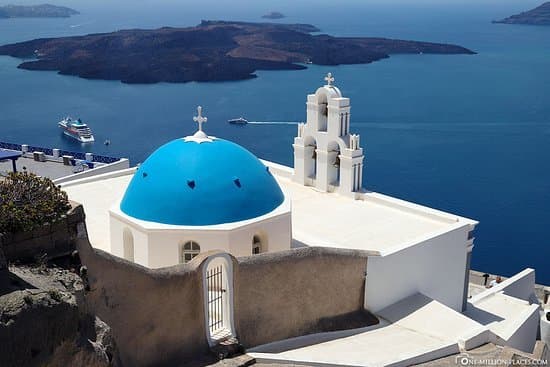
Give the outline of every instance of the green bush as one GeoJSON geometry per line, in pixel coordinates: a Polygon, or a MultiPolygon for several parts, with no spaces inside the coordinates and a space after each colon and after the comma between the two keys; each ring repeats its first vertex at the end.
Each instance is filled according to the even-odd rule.
{"type": "Polygon", "coordinates": [[[4,180],[0,181],[0,233],[28,231],[40,225],[53,222],[61,218],[71,207],[66,194],[49,179],[40,177],[29,173],[24,172],[22,173],[11,173],[4,180]]]}

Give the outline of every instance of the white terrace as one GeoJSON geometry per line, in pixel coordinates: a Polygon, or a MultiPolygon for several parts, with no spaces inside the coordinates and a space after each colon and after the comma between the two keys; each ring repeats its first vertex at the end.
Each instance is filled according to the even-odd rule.
{"type": "MultiPolygon", "coordinates": [[[[366,251],[374,255],[384,255],[460,227],[475,225],[475,221],[442,212],[372,192],[363,194],[362,200],[356,200],[338,195],[326,193],[298,184],[290,179],[292,169],[273,163],[265,161],[284,192],[290,195],[292,204],[292,222],[294,246],[318,246],[353,249],[366,251]]],[[[93,246],[110,252],[109,210],[123,195],[136,169],[124,170],[66,183],[62,187],[68,194],[70,199],[80,203],[84,206],[90,240],[93,246]]]]}

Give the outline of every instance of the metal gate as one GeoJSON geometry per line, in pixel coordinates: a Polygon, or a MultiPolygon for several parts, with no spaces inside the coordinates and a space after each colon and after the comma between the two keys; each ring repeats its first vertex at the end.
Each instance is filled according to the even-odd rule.
{"type": "Polygon", "coordinates": [[[214,340],[216,339],[224,334],[224,312],[225,294],[223,274],[224,272],[222,264],[207,270],[208,311],[208,322],[210,334],[214,340]]]}

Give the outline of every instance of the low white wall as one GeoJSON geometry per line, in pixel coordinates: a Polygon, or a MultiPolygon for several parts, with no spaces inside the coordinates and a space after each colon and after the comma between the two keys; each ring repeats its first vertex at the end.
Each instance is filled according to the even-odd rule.
{"type": "Polygon", "coordinates": [[[507,279],[500,283],[477,294],[470,299],[470,302],[474,304],[479,300],[496,293],[501,292],[509,296],[520,299],[525,301],[534,302],[536,301],[536,297],[534,293],[535,289],[535,269],[527,268],[522,271],[507,279]]]}
{"type": "Polygon", "coordinates": [[[113,178],[125,176],[130,175],[134,175],[138,167],[132,167],[130,168],[122,169],[109,172],[92,176],[69,181],[59,185],[64,188],[68,187],[77,186],[83,184],[105,180],[113,178]]]}
{"type": "Polygon", "coordinates": [[[277,163],[265,160],[261,160],[262,163],[267,166],[272,174],[281,177],[289,179],[291,179],[294,172],[294,169],[277,163]]]}
{"type": "Polygon", "coordinates": [[[99,166],[95,168],[86,170],[78,173],[63,177],[53,180],[54,183],[59,184],[82,179],[98,175],[117,171],[130,168],[130,164],[129,159],[123,158],[118,161],[113,163],[108,164],[99,166]]]}
{"type": "Polygon", "coordinates": [[[531,301],[537,297],[534,297],[535,283],[535,270],[528,268],[508,279],[495,287],[494,286],[495,290],[501,290],[507,295],[527,301],[531,301]]]}
{"type": "Polygon", "coordinates": [[[530,310],[525,319],[521,321],[520,325],[509,338],[505,341],[504,345],[509,346],[528,353],[532,353],[537,337],[537,331],[539,327],[540,317],[540,313],[538,307],[535,305],[531,305],[534,306],[530,310]]]}
{"type": "Polygon", "coordinates": [[[371,256],[368,260],[365,293],[365,309],[375,313],[403,299],[416,293],[421,293],[459,312],[461,311],[463,303],[464,276],[467,259],[469,224],[461,227],[386,256],[371,256]]]}

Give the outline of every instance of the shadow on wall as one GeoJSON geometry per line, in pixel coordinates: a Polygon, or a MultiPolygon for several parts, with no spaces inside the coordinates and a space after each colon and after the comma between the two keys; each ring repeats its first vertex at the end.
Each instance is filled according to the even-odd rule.
{"type": "Polygon", "coordinates": [[[308,247],[274,253],[268,253],[257,256],[239,258],[235,281],[235,316],[239,340],[244,347],[251,347],[279,340],[313,333],[358,328],[374,324],[379,321],[363,309],[365,277],[367,258],[364,252],[316,247],[308,247]]]}
{"type": "MultiPolygon", "coordinates": [[[[215,251],[198,255],[191,262],[172,267],[152,270],[92,248],[87,238],[85,224],[79,224],[77,245],[82,263],[87,269],[89,291],[85,298],[86,306],[110,326],[117,344],[123,366],[175,366],[186,360],[201,359],[210,352],[207,334],[205,300],[210,292],[204,292],[203,283],[208,259],[223,254],[215,251]]],[[[274,253],[269,253],[236,259],[229,255],[233,263],[233,304],[229,306],[234,319],[236,335],[243,346],[250,347],[287,338],[318,332],[340,330],[367,326],[379,322],[375,317],[364,311],[364,288],[367,257],[364,253],[355,251],[310,247],[274,253]]]]}

